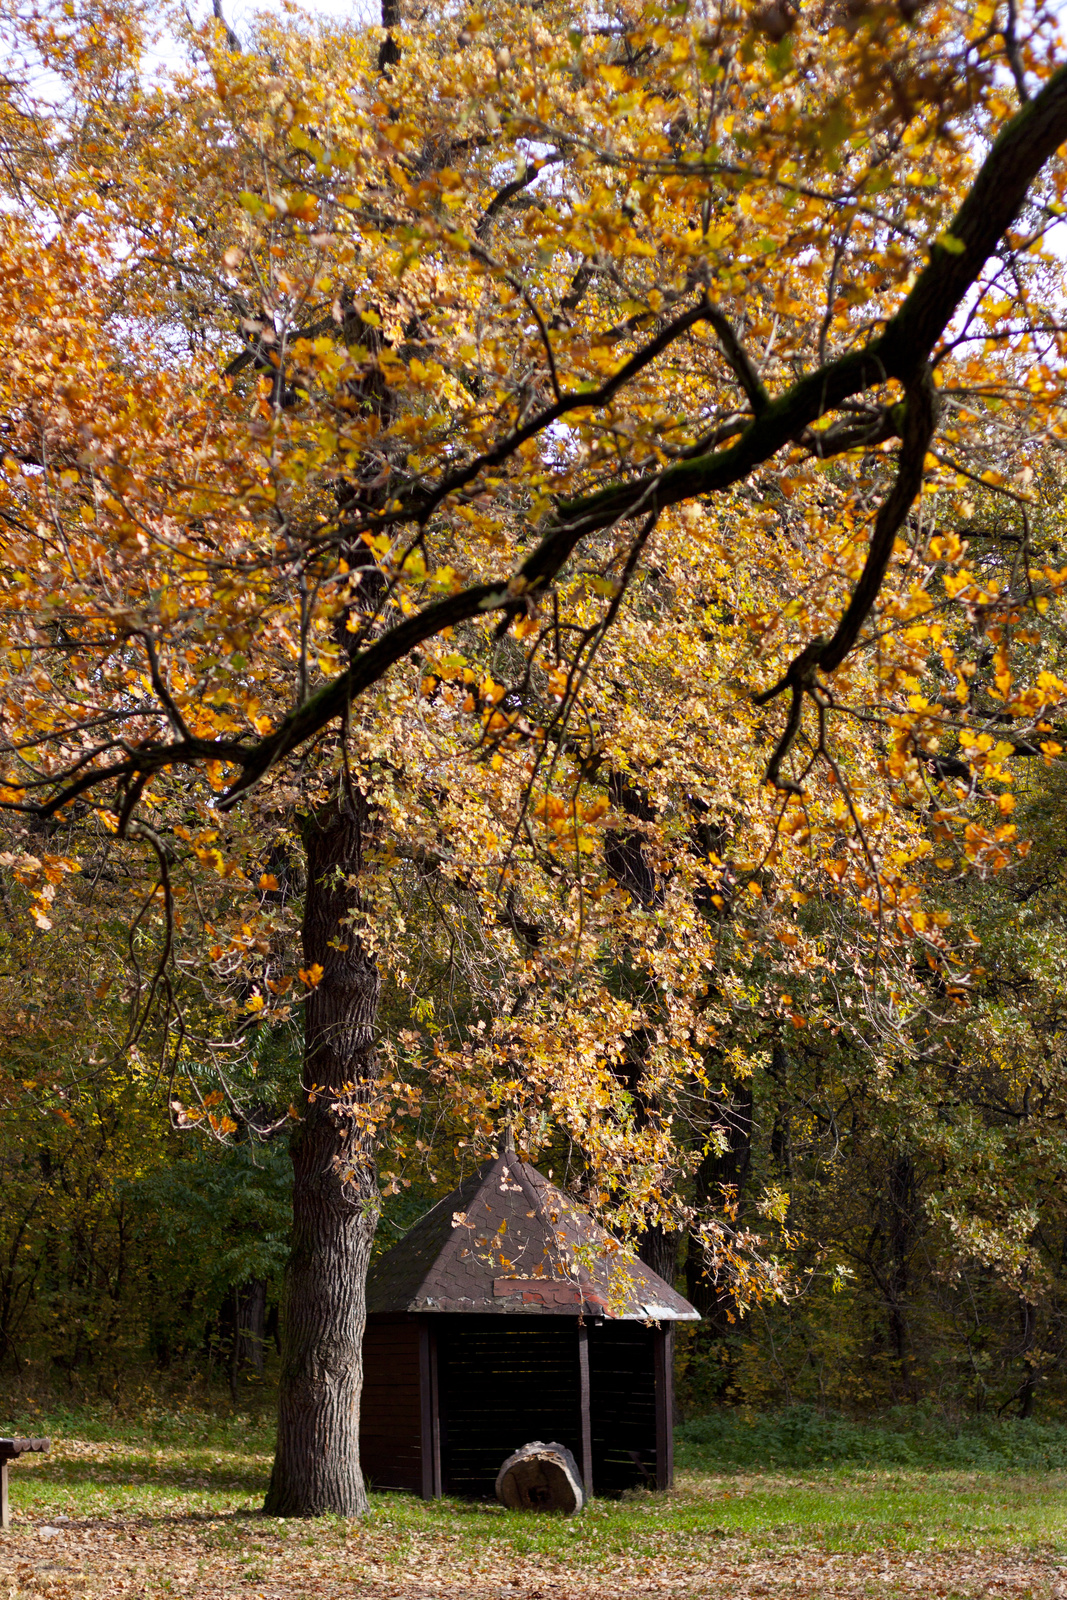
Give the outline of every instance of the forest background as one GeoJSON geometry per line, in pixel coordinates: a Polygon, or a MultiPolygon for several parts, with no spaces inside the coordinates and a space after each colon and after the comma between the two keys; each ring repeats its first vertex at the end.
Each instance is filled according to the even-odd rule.
{"type": "Polygon", "coordinates": [[[583,38],[545,12],[521,68],[507,14],[441,19],[428,40],[262,19],[248,40],[191,26],[173,87],[139,76],[151,19],[137,8],[11,11],[28,62],[5,83],[4,726],[7,847],[0,858],[0,1363],[27,1390],[121,1398],[145,1382],[269,1393],[293,1208],[288,1133],[316,1096],[306,1074],[303,1014],[324,970],[295,955],[308,879],[301,818],[321,816],[357,771],[367,848],[345,924],[358,929],[380,983],[380,1097],[362,1101],[382,1191],[374,1249],[390,1243],[510,1128],[543,1166],[675,1278],[704,1319],[679,1346],[679,1397],[686,1411],[801,1401],[865,1412],[891,1403],[1057,1416],[1067,1402],[1067,1060],[1064,1059],[1062,259],[1053,246],[1065,179],[1055,160],[995,253],[939,356],[937,440],[918,439],[925,480],[890,531],[883,587],[856,657],[832,685],[793,670],[846,604],[887,503],[915,396],[891,376],[826,431],[786,433],[787,448],[722,503],[695,492],[635,534],[615,518],[596,528],[549,604],[500,587],[489,622],[468,610],[449,639],[399,663],[370,710],[264,766],[246,813],[218,803],[248,788],[235,738],[204,773],[140,772],[154,717],[186,744],[243,732],[266,740],[361,645],[472,574],[510,572],[532,525],[563,495],[631,483],[755,427],[770,405],[766,389],[851,349],[912,285],[925,258],[947,267],[970,246],[946,227],[994,135],[1053,76],[1057,19],[1040,7],[627,12],[583,38]],[[456,416],[481,444],[491,390],[520,468],[432,494],[418,474],[433,450],[450,463],[456,416]],[[427,77],[466,51],[477,135],[411,132],[427,77]],[[377,129],[357,205],[339,196],[322,126],[350,106],[377,129]],[[520,113],[522,74],[564,63],[544,91],[569,130],[551,142],[520,113]],[[103,802],[63,787],[122,748],[131,762],[103,802]],[[601,383],[600,412],[557,429],[561,385],[601,383]],[[388,525],[405,471],[425,520],[410,542],[388,525]],[[785,738],[763,700],[784,671],[802,724],[785,738]],[[224,473],[245,473],[227,545],[213,522],[224,473]],[[865,93],[851,110],[823,55],[828,37],[865,93]],[[106,550],[122,603],[78,578],[106,550]],[[123,724],[112,747],[73,748],[100,721],[123,724]],[[299,516],[316,536],[277,555],[299,516]],[[681,75],[696,70],[704,134],[681,75]]]}

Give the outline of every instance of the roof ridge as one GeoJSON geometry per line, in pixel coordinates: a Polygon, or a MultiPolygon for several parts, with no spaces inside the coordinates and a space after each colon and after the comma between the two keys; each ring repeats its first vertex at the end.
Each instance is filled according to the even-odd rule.
{"type": "MultiPolygon", "coordinates": [[[[477,1186],[467,1203],[467,1211],[453,1214],[452,1224],[444,1244],[437,1254],[428,1271],[434,1271],[454,1255],[459,1253],[460,1244],[471,1236],[465,1230],[465,1224],[456,1221],[456,1217],[462,1215],[465,1219],[482,1194],[495,1168],[502,1159],[498,1156],[495,1160],[491,1160],[473,1175],[472,1179],[477,1175],[477,1186]]],[[[462,1191],[463,1184],[456,1190],[452,1191],[453,1196],[462,1191]]],[[[421,1281],[425,1283],[426,1273],[421,1281]]]]}
{"type": "MultiPolygon", "coordinates": [[[[545,1202],[527,1175],[527,1165],[511,1145],[511,1158],[514,1165],[508,1171],[513,1171],[536,1218],[541,1224],[548,1239],[550,1249],[569,1281],[579,1281],[564,1257],[555,1226],[545,1208],[545,1202]]],[[[539,1173],[531,1166],[529,1170],[539,1177],[539,1173]]]]}
{"type": "MultiPolygon", "coordinates": [[[[560,1220],[569,1215],[575,1231],[588,1230],[593,1236],[589,1242],[614,1247],[615,1243],[611,1235],[586,1204],[531,1165],[530,1170],[536,1180],[543,1186],[545,1197],[538,1196],[543,1215],[549,1190],[559,1196],[562,1206],[560,1220]]],[[[595,1275],[579,1260],[573,1265],[565,1265],[570,1280],[580,1284],[584,1281],[593,1282],[595,1275]]],[[[551,1230],[562,1257],[562,1251],[555,1225],[549,1216],[545,1223],[551,1230]]],[[[537,1193],[536,1185],[531,1185],[537,1193]]],[[[579,1250],[583,1247],[579,1241],[579,1250]]]]}

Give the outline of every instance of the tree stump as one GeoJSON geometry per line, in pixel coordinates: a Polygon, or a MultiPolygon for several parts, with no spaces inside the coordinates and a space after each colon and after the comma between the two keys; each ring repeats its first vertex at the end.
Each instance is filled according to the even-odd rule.
{"type": "Polygon", "coordinates": [[[581,1510],[586,1499],[576,1461],[570,1451],[560,1444],[536,1441],[523,1446],[506,1459],[497,1476],[495,1489],[498,1500],[511,1509],[561,1512],[570,1515],[581,1510]]]}

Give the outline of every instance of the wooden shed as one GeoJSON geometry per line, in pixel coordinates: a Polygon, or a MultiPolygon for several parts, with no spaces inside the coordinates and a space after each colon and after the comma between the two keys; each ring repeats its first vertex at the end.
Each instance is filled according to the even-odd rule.
{"type": "Polygon", "coordinates": [[[409,1490],[431,1499],[444,1493],[491,1498],[498,1469],[514,1449],[534,1440],[558,1442],[570,1449],[581,1470],[586,1494],[612,1495],[634,1486],[667,1487],[672,1483],[673,1325],[699,1315],[672,1287],[640,1262],[619,1262],[617,1243],[570,1197],[508,1149],[435,1206],[372,1267],[369,1279],[361,1427],[362,1467],[373,1487],[409,1490]]]}

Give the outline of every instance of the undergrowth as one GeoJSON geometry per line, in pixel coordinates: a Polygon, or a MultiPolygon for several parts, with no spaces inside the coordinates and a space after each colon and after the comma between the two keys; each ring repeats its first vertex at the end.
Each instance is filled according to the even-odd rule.
{"type": "MultiPolygon", "coordinates": [[[[722,1408],[688,1421],[674,1431],[678,1469],[701,1473],[758,1473],[835,1467],[882,1470],[1005,1472],[1025,1474],[1067,1470],[1067,1422],[989,1417],[953,1419],[932,1411],[903,1406],[864,1420],[800,1404],[777,1412],[756,1412],[743,1408],[722,1408]]],[[[221,1395],[189,1394],[184,1404],[161,1398],[145,1385],[113,1402],[72,1400],[24,1391],[0,1393],[0,1435],[23,1434],[185,1449],[234,1449],[255,1454],[271,1454],[274,1440],[274,1404],[271,1396],[256,1397],[236,1409],[221,1395]]]]}
{"type": "Polygon", "coordinates": [[[834,1466],[1024,1473],[1067,1470],[1067,1423],[990,1417],[950,1419],[939,1413],[901,1406],[869,1420],[857,1420],[805,1406],[795,1406],[772,1414],[725,1408],[687,1422],[675,1431],[677,1464],[694,1471],[759,1471],[834,1466]]]}

